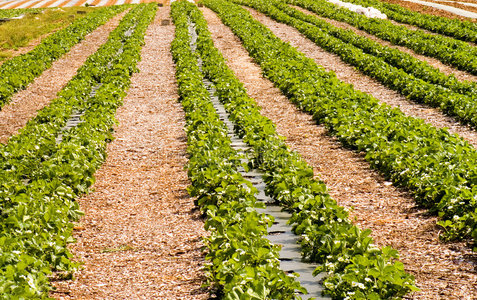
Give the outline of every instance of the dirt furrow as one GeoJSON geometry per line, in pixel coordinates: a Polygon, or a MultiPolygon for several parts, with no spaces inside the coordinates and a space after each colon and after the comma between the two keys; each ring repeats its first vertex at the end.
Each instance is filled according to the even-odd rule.
{"type": "MultiPolygon", "coordinates": [[[[250,96],[254,98],[262,108],[262,114],[271,119],[277,126],[277,131],[287,138],[287,144],[294,150],[299,152],[309,164],[313,166],[315,172],[327,185],[331,194],[341,205],[354,208],[351,214],[359,228],[371,228],[376,242],[379,246],[390,245],[398,250],[407,270],[416,276],[418,285],[423,290],[410,297],[414,299],[475,299],[477,294],[475,265],[468,259],[472,252],[462,244],[441,244],[438,239],[438,229],[435,225],[436,218],[427,216],[425,211],[417,209],[411,196],[404,191],[394,187],[370,167],[362,155],[342,148],[337,141],[328,135],[324,127],[316,125],[310,115],[300,112],[289,102],[271,82],[261,76],[261,71],[229,29],[223,25],[214,13],[204,7],[203,11],[208,23],[215,44],[227,59],[227,64],[244,84],[250,96]]],[[[282,38],[309,56],[315,58],[319,64],[327,63],[328,67],[341,64],[338,58],[325,53],[290,27],[275,22],[251,10],[254,16],[282,38]]],[[[359,77],[348,68],[345,73],[341,72],[342,79],[347,81],[352,79],[363,82],[362,87],[372,90],[377,88],[376,84],[368,79],[359,77]]],[[[387,92],[380,88],[377,93],[387,92]]]]}
{"type": "MultiPolygon", "coordinates": [[[[477,81],[477,76],[457,69],[443,63],[437,59],[418,54],[412,50],[408,48],[401,46],[397,46],[392,44],[362,30],[360,30],[346,23],[322,17],[312,12],[297,6],[292,6],[295,8],[307,14],[312,15],[327,22],[336,27],[348,30],[351,30],[357,34],[368,38],[382,45],[397,49],[414,57],[422,61],[425,61],[442,72],[447,75],[453,74],[458,80],[477,81]]],[[[407,25],[405,24],[397,24],[400,25],[407,25]]],[[[435,34],[434,32],[429,34],[435,34]]]]}
{"type": "MultiPolygon", "coordinates": [[[[477,8],[475,7],[459,3],[462,1],[452,2],[445,1],[431,0],[423,0],[430,3],[435,3],[453,7],[457,8],[471,12],[477,12],[477,8]]],[[[468,18],[471,19],[473,18],[468,18]]]]}
{"type": "MultiPolygon", "coordinates": [[[[430,15],[433,15],[447,18],[452,19],[468,20],[472,22],[476,22],[476,20],[459,16],[450,12],[449,12],[428,6],[423,5],[403,0],[381,0],[384,2],[395,4],[399,5],[408,9],[414,11],[430,15]]],[[[471,2],[469,1],[461,1],[464,2],[471,2]]]]}
{"type": "Polygon", "coordinates": [[[55,98],[57,94],[73,77],[76,73],[77,69],[83,65],[87,58],[95,52],[100,46],[106,42],[111,31],[118,26],[120,21],[126,12],[123,12],[114,17],[105,24],[99,27],[94,31],[87,35],[84,40],[72,47],[70,51],[62,57],[53,63],[51,67],[43,72],[38,78],[25,89],[15,94],[9,103],[1,108],[0,113],[0,143],[6,143],[11,136],[17,133],[20,129],[24,127],[30,119],[36,116],[37,111],[49,105],[50,101],[55,98]]]}
{"type": "Polygon", "coordinates": [[[146,43],[142,50],[142,60],[138,66],[140,73],[134,75],[129,92],[117,114],[119,124],[115,129],[115,140],[107,146],[108,159],[97,172],[93,192],[78,201],[85,214],[74,235],[78,242],[70,246],[78,260],[84,262],[83,269],[78,272],[75,280],[56,282],[57,292],[53,293],[53,297],[67,299],[208,299],[208,293],[200,288],[205,279],[201,268],[204,262],[201,238],[205,233],[203,221],[186,189],[189,183],[184,166],[187,161],[186,152],[185,119],[178,97],[173,61],[169,51],[174,32],[173,25],[161,26],[161,20],[169,18],[170,7],[160,7],[155,19],[147,31],[146,43]]]}

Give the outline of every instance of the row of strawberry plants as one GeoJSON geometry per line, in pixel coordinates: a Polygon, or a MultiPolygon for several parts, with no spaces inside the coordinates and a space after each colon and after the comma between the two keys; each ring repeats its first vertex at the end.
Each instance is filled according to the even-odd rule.
{"type": "Polygon", "coordinates": [[[364,16],[353,12],[347,9],[341,8],[324,0],[287,0],[287,2],[304,8],[312,11],[322,16],[344,22],[349,24],[394,44],[404,46],[418,53],[439,59],[443,62],[462,70],[467,71],[473,74],[477,74],[477,48],[465,42],[444,36],[427,33],[421,30],[413,30],[401,25],[395,25],[391,21],[374,18],[368,18],[364,16]]]}
{"type": "Polygon", "coordinates": [[[442,236],[448,239],[477,240],[477,189],[476,185],[477,171],[477,150],[467,142],[443,129],[437,129],[422,120],[406,116],[400,111],[383,104],[371,96],[353,89],[352,85],[341,82],[333,73],[328,72],[294,48],[280,40],[265,26],[252,18],[248,12],[235,4],[209,0],[204,3],[218,12],[223,22],[231,28],[257,63],[261,66],[265,76],[271,80],[293,102],[303,110],[313,114],[316,121],[325,125],[331,134],[335,135],[343,145],[366,153],[366,158],[374,168],[378,169],[397,185],[404,186],[414,194],[417,202],[443,218],[440,224],[446,228],[442,236]]]}
{"type": "Polygon", "coordinates": [[[52,102],[50,106],[40,111],[17,136],[12,137],[7,144],[0,147],[0,286],[1,296],[8,299],[46,298],[49,288],[48,277],[52,270],[68,275],[78,266],[72,259],[66,244],[73,241],[71,236],[73,225],[71,221],[76,220],[81,214],[75,198],[85,192],[94,181],[93,174],[105,159],[106,143],[112,139],[112,128],[115,123],[114,115],[123,98],[130,83],[130,77],[136,70],[146,28],[154,16],[157,4],[137,6],[126,15],[116,29],[111,33],[107,42],[87,60],[74,77],[52,102]],[[76,111],[83,111],[82,122],[75,127],[65,130],[65,126],[71,114],[76,111]],[[63,136],[61,142],[56,141],[59,134],[63,136]],[[94,94],[91,93],[93,87],[98,87],[94,94]]]}
{"type": "MultiPolygon", "coordinates": [[[[348,212],[334,201],[328,193],[324,183],[313,179],[313,170],[296,152],[291,152],[283,140],[277,133],[271,120],[261,115],[259,106],[248,95],[242,84],[227,66],[224,58],[214,46],[204,18],[199,10],[195,9],[192,13],[192,19],[197,25],[199,35],[198,42],[198,51],[203,61],[204,73],[213,82],[220,100],[225,106],[235,126],[237,132],[252,149],[251,158],[252,166],[263,170],[268,193],[287,210],[293,213],[291,220],[295,233],[302,236],[301,242],[304,258],[321,264],[316,273],[327,272],[324,279],[325,293],[336,299],[350,298],[383,299],[398,298],[415,289],[412,276],[404,271],[402,263],[394,261],[398,258],[397,252],[388,247],[380,249],[373,245],[369,230],[362,231],[349,221],[348,212]]],[[[231,9],[219,2],[206,2],[216,10],[231,9]]]]}
{"type": "Polygon", "coordinates": [[[340,56],[342,60],[352,65],[362,72],[415,101],[441,108],[448,115],[455,116],[463,123],[477,127],[477,107],[475,103],[476,84],[468,82],[463,83],[458,81],[452,76],[447,76],[427,64],[397,50],[385,47],[352,32],[337,28],[313,16],[305,14],[279,1],[275,1],[273,6],[270,1],[262,0],[235,0],[234,2],[250,6],[278,21],[294,27],[311,40],[324,49],[340,56]]]}
{"type": "Polygon", "coordinates": [[[466,20],[453,19],[432,15],[425,14],[413,11],[396,4],[388,3],[377,0],[345,0],[347,1],[367,7],[371,6],[376,8],[383,12],[390,18],[401,23],[413,25],[433,32],[442,34],[465,41],[472,42],[477,42],[477,24],[466,20]]]}
{"type": "Polygon", "coordinates": [[[31,51],[22,55],[17,56],[7,61],[0,66],[0,107],[7,103],[14,93],[25,88],[37,77],[45,70],[51,67],[52,63],[70,50],[75,45],[81,41],[86,35],[104,23],[113,16],[127,8],[127,6],[112,6],[99,9],[89,13],[84,17],[77,20],[67,27],[43,39],[42,42],[31,51]]]}
{"type": "MultiPolygon", "coordinates": [[[[315,16],[306,14],[295,9],[285,4],[281,1],[276,1],[275,6],[285,13],[292,17],[315,26],[324,32],[347,43],[363,50],[364,52],[383,59],[387,63],[412,75],[427,82],[445,87],[457,93],[473,96],[477,91],[477,83],[470,81],[459,81],[452,75],[446,75],[439,70],[428,63],[415,58],[411,55],[403,52],[391,47],[385,46],[368,38],[359,35],[350,30],[346,30],[338,28],[315,16]]],[[[285,17],[281,17],[282,21],[295,25],[302,25],[303,23],[291,20],[285,17]]],[[[307,27],[300,26],[302,31],[307,27]]],[[[400,90],[405,87],[396,87],[400,90]]]]}
{"type": "Polygon", "coordinates": [[[176,65],[176,74],[181,102],[186,115],[186,128],[188,143],[187,151],[189,155],[188,174],[192,184],[189,188],[189,193],[197,199],[197,203],[207,218],[204,226],[211,234],[205,239],[208,250],[206,258],[210,262],[207,266],[209,285],[218,288],[218,293],[225,299],[294,299],[295,291],[301,289],[299,284],[293,277],[286,274],[279,268],[278,246],[273,245],[265,238],[267,231],[273,220],[267,215],[257,213],[256,208],[264,207],[254,196],[257,191],[250,182],[244,179],[237,169],[241,164],[240,156],[232,147],[226,126],[219,118],[210,100],[210,96],[203,82],[203,75],[198,65],[197,55],[190,48],[191,38],[189,34],[189,14],[196,8],[193,4],[183,1],[173,2],[171,14],[176,27],[175,38],[171,47],[171,51],[176,65]]]}

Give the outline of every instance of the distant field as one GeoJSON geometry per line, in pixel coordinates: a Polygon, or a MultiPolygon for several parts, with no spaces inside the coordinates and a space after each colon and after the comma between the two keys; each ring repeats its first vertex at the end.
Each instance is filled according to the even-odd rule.
{"type": "Polygon", "coordinates": [[[95,6],[106,6],[126,4],[134,4],[156,2],[165,4],[170,2],[167,0],[5,0],[0,0],[0,9],[6,9],[29,8],[38,8],[61,7],[84,6],[90,5],[95,6]]]}
{"type": "Polygon", "coordinates": [[[24,18],[17,20],[13,20],[4,23],[0,23],[0,62],[3,60],[22,52],[20,48],[36,44],[31,42],[41,37],[66,26],[70,24],[75,20],[84,17],[85,13],[90,11],[94,8],[80,8],[70,7],[72,8],[58,9],[32,10],[19,10],[21,14],[25,14],[24,18]]]}

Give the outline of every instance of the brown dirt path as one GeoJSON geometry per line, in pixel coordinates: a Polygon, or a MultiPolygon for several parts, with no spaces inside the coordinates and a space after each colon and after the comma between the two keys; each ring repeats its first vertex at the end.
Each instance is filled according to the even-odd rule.
{"type": "MultiPolygon", "coordinates": [[[[477,76],[464,71],[461,71],[451,66],[447,65],[443,63],[437,59],[423,55],[421,55],[408,48],[401,46],[397,46],[392,44],[362,30],[360,30],[346,23],[322,17],[312,12],[297,6],[291,6],[294,8],[303,12],[307,14],[312,15],[320,19],[325,21],[334,26],[343,29],[350,30],[359,35],[370,39],[384,46],[400,50],[400,51],[408,54],[422,61],[425,61],[432,66],[438,69],[443,73],[447,75],[453,74],[457,79],[462,81],[464,80],[477,82],[477,76]]],[[[400,25],[408,25],[406,24],[397,24],[400,25]]],[[[436,34],[434,33],[428,32],[431,34],[436,34]]]]}
{"type": "MultiPolygon", "coordinates": [[[[434,15],[451,19],[455,19],[466,20],[473,22],[477,22],[477,20],[456,15],[456,14],[428,6],[402,0],[381,0],[381,1],[394,4],[397,4],[410,10],[430,15],[434,15]]],[[[459,2],[471,2],[472,4],[472,1],[459,0],[459,2]]]]}
{"type": "Polygon", "coordinates": [[[78,200],[85,214],[74,235],[78,242],[70,246],[78,260],[84,262],[83,269],[77,272],[75,280],[54,283],[59,290],[51,295],[56,298],[71,299],[208,299],[208,293],[200,288],[205,279],[201,269],[204,262],[201,237],[206,235],[203,222],[186,190],[189,183],[184,166],[187,161],[184,114],[179,103],[175,78],[175,71],[170,52],[170,45],[174,35],[174,26],[161,26],[161,19],[168,18],[170,7],[160,7],[155,19],[146,32],[146,43],[142,50],[142,60],[138,65],[140,73],[134,75],[129,92],[117,114],[119,124],[115,129],[115,140],[108,145],[107,160],[97,173],[93,192],[78,200]]]}
{"type": "MultiPolygon", "coordinates": [[[[477,295],[477,287],[472,283],[477,282],[475,267],[467,258],[472,253],[462,244],[441,244],[438,240],[438,230],[435,225],[436,218],[427,216],[424,211],[416,209],[412,197],[405,192],[394,187],[375,171],[370,169],[362,155],[342,148],[336,140],[328,136],[323,126],[317,126],[310,115],[300,112],[280,92],[271,82],[261,76],[261,70],[252,60],[231,31],[221,23],[217,16],[208,9],[203,9],[216,47],[223,53],[227,60],[227,64],[244,84],[250,94],[262,108],[262,114],[271,119],[277,126],[278,133],[286,137],[290,148],[299,152],[306,161],[314,167],[315,174],[327,184],[331,194],[341,205],[354,208],[351,214],[359,228],[372,228],[375,241],[379,246],[390,245],[399,250],[402,260],[408,271],[415,275],[422,291],[411,296],[412,299],[474,299],[477,295]]],[[[278,34],[277,24],[273,24],[255,12],[257,18],[278,34]]],[[[282,34],[298,39],[298,33],[290,29],[283,28],[282,34]]],[[[293,46],[301,47],[289,38],[293,46]]]]}
{"type": "MultiPolygon", "coordinates": [[[[431,0],[423,0],[427,2],[428,2],[441,4],[458,8],[468,11],[473,12],[477,12],[477,8],[472,6],[470,6],[458,3],[459,2],[467,2],[465,1],[449,2],[445,1],[431,0]]],[[[466,18],[471,20],[473,19],[471,18],[466,18]]],[[[470,3],[472,3],[471,1],[470,3]]]]}
{"type": "Polygon", "coordinates": [[[9,103],[2,107],[0,111],[0,143],[6,143],[11,136],[17,133],[19,129],[23,128],[29,120],[37,115],[37,111],[49,105],[50,101],[55,98],[57,94],[73,77],[76,73],[78,68],[81,67],[89,56],[96,52],[99,47],[106,42],[111,31],[118,26],[120,21],[127,12],[122,12],[86,36],[84,40],[72,47],[70,51],[53,63],[51,67],[43,72],[39,77],[24,90],[20,91],[13,96],[9,103]]]}

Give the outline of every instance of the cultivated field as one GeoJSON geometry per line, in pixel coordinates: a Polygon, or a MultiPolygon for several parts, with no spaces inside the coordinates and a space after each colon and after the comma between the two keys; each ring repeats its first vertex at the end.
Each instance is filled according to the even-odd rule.
{"type": "Polygon", "coordinates": [[[374,8],[387,15],[387,19],[371,18],[323,0],[215,0],[162,2],[102,1],[0,1],[0,84],[0,174],[1,180],[0,293],[4,298],[107,299],[293,299],[304,296],[311,286],[318,286],[313,296],[342,299],[477,299],[477,23],[447,12],[399,0],[346,0],[354,4],[374,8]]]}

